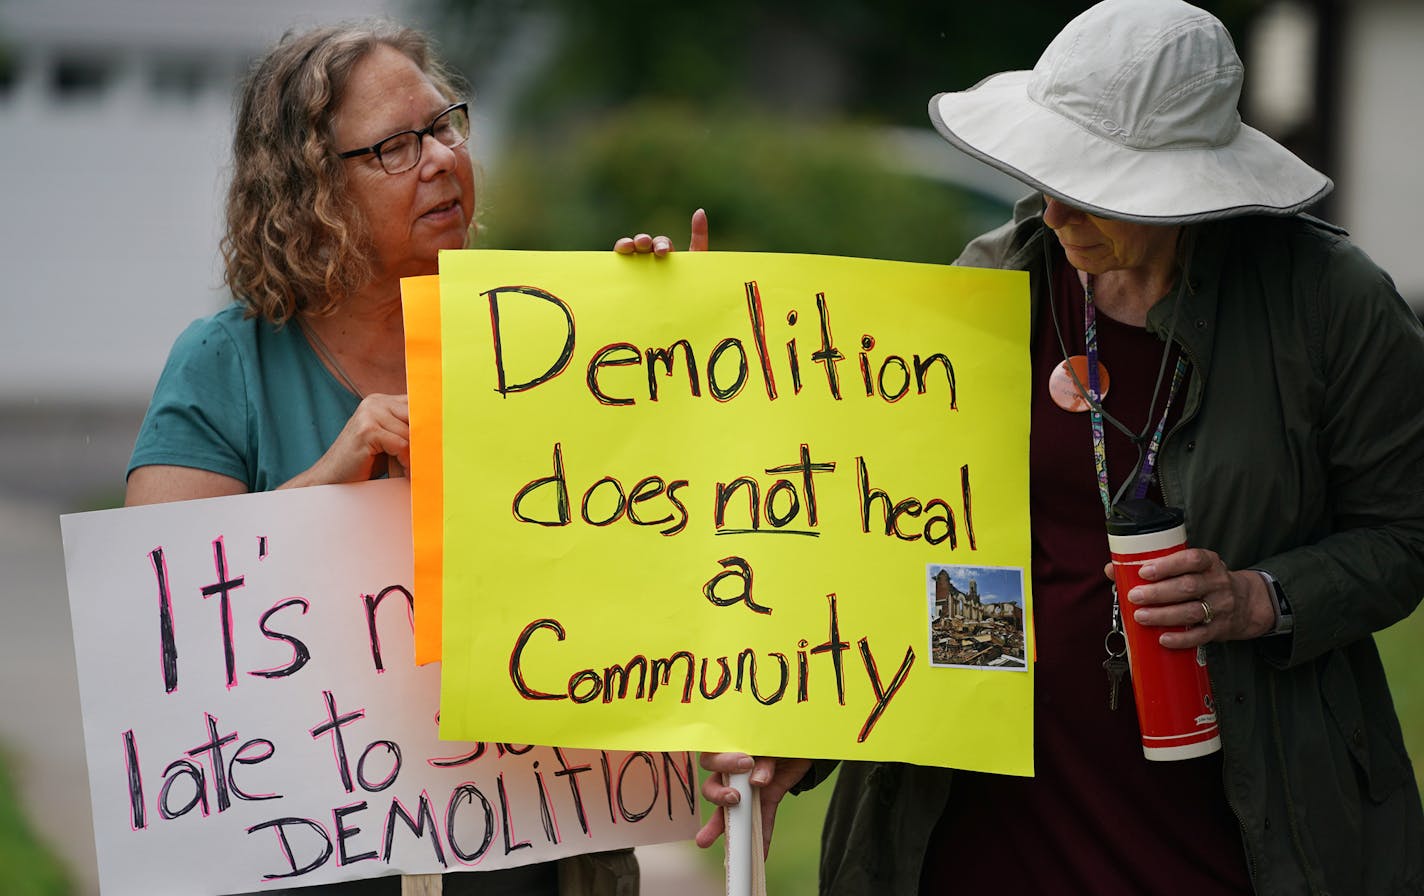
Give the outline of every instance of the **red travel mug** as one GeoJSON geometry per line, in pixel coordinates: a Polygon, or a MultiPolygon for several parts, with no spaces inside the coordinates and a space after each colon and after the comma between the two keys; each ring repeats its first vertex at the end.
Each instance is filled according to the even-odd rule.
{"type": "Polygon", "coordinates": [[[1130,671],[1144,754],[1148,760],[1181,760],[1207,755],[1220,749],[1219,728],[1203,649],[1170,649],[1162,647],[1157,639],[1168,628],[1139,626],[1133,619],[1133,606],[1126,598],[1132,588],[1144,582],[1139,573],[1142,565],[1186,548],[1185,517],[1179,508],[1165,508],[1145,499],[1131,499],[1117,503],[1107,522],[1108,538],[1126,638],[1130,671]]]}

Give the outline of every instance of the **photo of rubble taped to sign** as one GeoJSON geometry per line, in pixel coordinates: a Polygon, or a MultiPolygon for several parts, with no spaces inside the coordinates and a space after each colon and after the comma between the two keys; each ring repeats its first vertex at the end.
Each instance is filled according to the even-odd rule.
{"type": "Polygon", "coordinates": [[[1026,671],[1023,569],[1008,567],[972,567],[931,564],[927,566],[927,583],[930,659],[931,666],[1026,671]]]}

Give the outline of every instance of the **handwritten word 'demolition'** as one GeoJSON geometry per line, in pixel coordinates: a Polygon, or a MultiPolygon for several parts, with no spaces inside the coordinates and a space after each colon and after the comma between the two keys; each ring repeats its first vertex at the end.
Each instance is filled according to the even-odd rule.
{"type": "MultiPolygon", "coordinates": [[[[652,402],[660,401],[660,377],[672,377],[680,359],[691,398],[702,398],[704,379],[711,398],[725,403],[739,396],[752,380],[751,354],[756,357],[756,371],[768,401],[782,397],[777,370],[768,341],[767,322],[757,281],[744,283],[749,331],[747,339],[731,335],[720,340],[701,358],[688,338],[676,339],[666,346],[642,347],[628,341],[616,341],[597,348],[584,364],[584,385],[591,396],[604,406],[628,406],[636,404],[635,392],[652,402]],[[624,388],[620,392],[603,379],[610,368],[643,367],[646,384],[631,388],[627,377],[613,378],[624,388]]],[[[482,292],[488,301],[493,340],[495,391],[506,397],[537,388],[564,373],[573,359],[576,342],[575,317],[568,303],[552,293],[534,286],[504,286],[482,292]],[[501,325],[501,302],[540,301],[553,305],[564,323],[561,342],[557,336],[548,344],[548,361],[541,372],[510,374],[506,336],[501,325]]],[[[856,357],[860,392],[893,403],[912,393],[925,396],[937,382],[936,391],[943,391],[947,410],[958,410],[954,365],[946,354],[938,351],[923,355],[876,354],[876,337],[866,332],[860,336],[856,357]]],[[[820,365],[829,395],[838,401],[844,398],[840,364],[847,359],[832,335],[830,307],[825,292],[815,294],[817,347],[806,356],[810,363],[820,365]]],[[[803,357],[795,333],[801,316],[794,307],[785,314],[787,333],[783,382],[788,378],[793,396],[803,391],[803,357]]]]}

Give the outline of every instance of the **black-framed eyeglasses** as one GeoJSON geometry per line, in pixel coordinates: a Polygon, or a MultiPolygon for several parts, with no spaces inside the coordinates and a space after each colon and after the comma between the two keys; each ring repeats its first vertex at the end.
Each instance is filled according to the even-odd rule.
{"type": "Polygon", "coordinates": [[[340,158],[346,159],[374,153],[385,173],[399,174],[414,168],[421,160],[424,136],[429,135],[448,148],[458,148],[469,139],[470,127],[467,102],[459,102],[450,106],[438,114],[427,127],[417,130],[408,130],[391,135],[371,146],[338,153],[340,158]]]}

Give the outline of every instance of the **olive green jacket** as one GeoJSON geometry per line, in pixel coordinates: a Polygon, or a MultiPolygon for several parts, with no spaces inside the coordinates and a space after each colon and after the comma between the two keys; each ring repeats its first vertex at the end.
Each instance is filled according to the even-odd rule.
{"type": "MultiPolygon", "coordinates": [[[[1193,368],[1181,420],[1164,440],[1158,469],[1166,502],[1185,508],[1189,542],[1218,551],[1230,569],[1265,569],[1282,584],[1295,614],[1295,634],[1208,645],[1208,660],[1223,738],[1225,794],[1237,817],[1253,883],[1258,894],[1424,894],[1424,823],[1419,794],[1372,634],[1408,616],[1424,593],[1424,331],[1387,276],[1337,230],[1307,217],[1246,217],[1195,226],[1187,287],[1177,310],[1177,289],[1150,311],[1147,329],[1165,340],[1170,328],[1193,368]]],[[[821,891],[827,894],[915,894],[929,836],[949,797],[951,771],[897,764],[844,763],[823,832],[821,891]]],[[[1042,200],[1021,201],[1012,222],[972,242],[958,264],[1029,271],[1035,309],[1044,305],[1042,200]]],[[[830,767],[820,763],[802,786],[824,778],[830,767]]]]}

